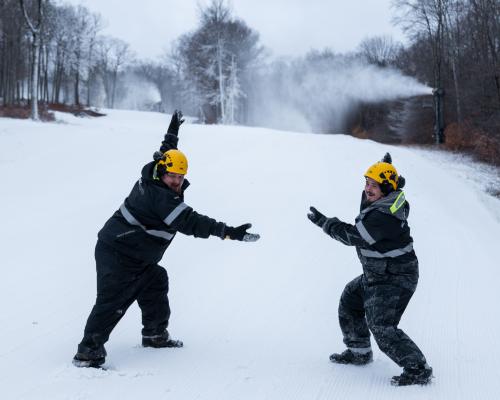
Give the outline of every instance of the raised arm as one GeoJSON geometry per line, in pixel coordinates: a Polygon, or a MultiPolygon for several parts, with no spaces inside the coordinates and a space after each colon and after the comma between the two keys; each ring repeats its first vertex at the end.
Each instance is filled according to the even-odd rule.
{"type": "Polygon", "coordinates": [[[166,134],[165,134],[159,150],[154,153],[153,157],[155,161],[159,161],[163,156],[163,154],[169,150],[177,149],[179,128],[184,121],[182,112],[179,110],[175,110],[172,115],[171,121],[166,134]]]}

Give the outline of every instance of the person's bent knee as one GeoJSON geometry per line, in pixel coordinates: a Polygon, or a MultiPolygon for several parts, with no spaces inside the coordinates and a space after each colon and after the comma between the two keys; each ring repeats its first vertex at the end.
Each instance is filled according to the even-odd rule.
{"type": "Polygon", "coordinates": [[[163,288],[163,289],[168,291],[169,283],[168,275],[166,270],[162,267],[157,265],[151,268],[154,268],[154,273],[155,285],[156,285],[163,288]]]}

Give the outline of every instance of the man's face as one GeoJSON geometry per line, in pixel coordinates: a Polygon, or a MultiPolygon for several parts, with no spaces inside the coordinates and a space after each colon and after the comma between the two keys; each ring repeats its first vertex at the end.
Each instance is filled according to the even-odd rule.
{"type": "Polygon", "coordinates": [[[374,180],[370,178],[366,177],[366,181],[364,190],[367,198],[368,202],[372,203],[378,200],[384,196],[382,192],[378,183],[374,180]]]}
{"type": "Polygon", "coordinates": [[[163,182],[164,183],[170,188],[176,192],[180,194],[181,193],[181,189],[184,179],[184,175],[168,172],[161,177],[161,178],[163,182]]]}

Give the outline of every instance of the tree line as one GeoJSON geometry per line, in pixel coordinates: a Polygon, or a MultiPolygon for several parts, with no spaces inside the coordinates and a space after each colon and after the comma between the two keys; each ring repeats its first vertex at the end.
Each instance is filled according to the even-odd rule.
{"type": "MultiPolygon", "coordinates": [[[[301,122],[294,111],[301,109],[310,127],[318,131],[337,131],[342,128],[335,110],[329,107],[329,96],[319,96],[325,78],[333,68],[355,62],[386,68],[396,68],[435,88],[441,102],[445,144],[450,148],[469,151],[490,162],[500,163],[500,2],[496,0],[393,0],[395,22],[403,28],[409,37],[409,44],[404,46],[387,36],[370,37],[364,40],[356,50],[348,54],[336,54],[330,50],[314,51],[303,57],[271,61],[259,40],[259,35],[242,20],[234,16],[226,0],[212,0],[207,6],[199,8],[198,26],[171,43],[171,49],[158,61],[136,60],[124,41],[101,34],[103,23],[100,16],[81,6],[57,5],[51,0],[0,0],[0,101],[3,106],[26,104],[36,97],[40,104],[68,104],[76,106],[102,106],[112,108],[120,105],[127,92],[132,92],[132,81],[146,82],[154,88],[160,98],[142,106],[164,111],[179,107],[206,123],[272,124],[272,116],[265,115],[271,102],[279,102],[275,110],[291,110],[281,118],[299,126],[301,122]]],[[[419,136],[429,143],[433,141],[429,132],[422,132],[419,136]]],[[[413,130],[420,132],[423,128],[416,123],[413,130]]]]}
{"type": "Polygon", "coordinates": [[[399,68],[423,81],[431,83],[434,88],[444,93],[444,120],[446,127],[444,134],[445,145],[452,149],[470,151],[486,161],[500,164],[500,2],[496,0],[394,0],[395,21],[402,26],[409,36],[412,44],[399,50],[395,63],[399,68]]]}
{"type": "Polygon", "coordinates": [[[118,39],[108,36],[100,35],[103,25],[100,15],[91,12],[83,6],[57,5],[49,0],[0,0],[0,101],[4,106],[25,104],[29,100],[33,106],[38,102],[31,102],[34,97],[42,104],[71,104],[77,106],[88,106],[99,103],[112,108],[116,98],[118,74],[131,56],[128,44],[118,39]]]}
{"type": "MultiPolygon", "coordinates": [[[[170,53],[158,62],[136,60],[126,43],[118,39],[100,34],[103,28],[102,17],[82,6],[58,5],[49,0],[0,0],[0,103],[4,106],[30,104],[36,108],[38,104],[115,107],[118,97],[123,97],[128,87],[128,80],[132,77],[148,81],[157,88],[161,100],[158,109],[167,110],[181,106],[187,112],[200,116],[201,120],[210,123],[233,123],[244,119],[245,89],[250,83],[249,72],[259,59],[262,49],[258,43],[258,34],[247,26],[245,22],[232,16],[229,9],[223,0],[214,0],[208,7],[200,9],[200,27],[193,32],[185,34],[175,42],[170,53]]],[[[32,110],[32,117],[38,119],[32,110]]]]}

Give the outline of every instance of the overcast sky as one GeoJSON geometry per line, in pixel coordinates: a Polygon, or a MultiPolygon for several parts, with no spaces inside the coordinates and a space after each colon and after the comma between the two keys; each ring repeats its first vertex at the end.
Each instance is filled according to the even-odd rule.
{"type": "MultiPolygon", "coordinates": [[[[391,35],[397,40],[404,41],[404,37],[400,29],[390,24],[393,11],[390,7],[391,0],[229,0],[234,15],[244,20],[250,27],[259,32],[261,42],[274,56],[302,55],[312,48],[319,49],[330,48],[337,52],[346,52],[355,49],[363,38],[378,35],[391,35]]],[[[129,43],[139,58],[156,58],[169,48],[171,41],[183,34],[196,28],[198,19],[198,4],[207,4],[210,0],[59,0],[59,3],[83,4],[93,11],[101,14],[107,25],[103,33],[117,37],[129,43]]]]}

